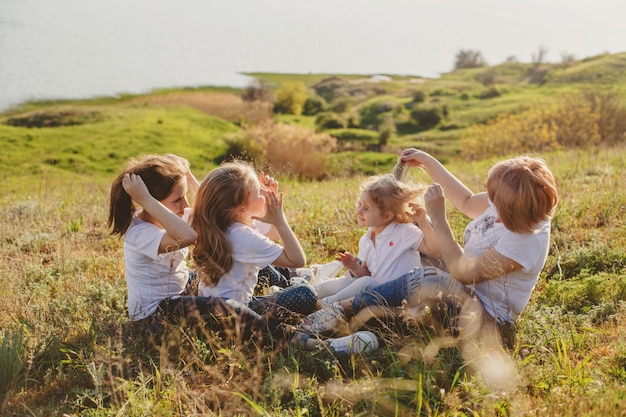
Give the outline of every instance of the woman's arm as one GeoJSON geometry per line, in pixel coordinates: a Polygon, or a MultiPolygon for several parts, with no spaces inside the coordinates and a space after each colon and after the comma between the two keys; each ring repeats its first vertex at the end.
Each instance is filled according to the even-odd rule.
{"type": "Polygon", "coordinates": [[[446,196],[456,208],[470,218],[475,218],[483,212],[488,206],[488,198],[486,193],[481,193],[475,194],[469,189],[458,179],[445,168],[440,162],[430,155],[413,148],[402,151],[400,158],[410,166],[421,167],[429,174],[434,183],[438,183],[445,190],[446,196]]]}
{"type": "Polygon", "coordinates": [[[195,242],[197,238],[197,234],[191,226],[184,220],[167,208],[150,194],[145,184],[139,175],[131,174],[126,174],[122,181],[122,185],[125,191],[153,218],[167,231],[162,239],[159,248],[159,253],[163,253],[168,252],[189,246],[195,242]]]}
{"type": "Polygon", "coordinates": [[[475,258],[466,256],[455,240],[452,230],[445,215],[445,198],[442,188],[437,184],[430,186],[425,196],[425,200],[428,211],[431,215],[433,230],[444,261],[449,272],[455,279],[463,284],[468,285],[500,277],[522,268],[520,264],[500,254],[493,247],[475,258]]]}

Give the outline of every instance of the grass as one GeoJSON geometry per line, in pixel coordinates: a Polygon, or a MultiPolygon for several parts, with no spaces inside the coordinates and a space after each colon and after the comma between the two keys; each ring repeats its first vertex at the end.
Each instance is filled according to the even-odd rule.
{"type": "MultiPolygon", "coordinates": [[[[0,208],[2,212],[0,326],[4,331],[2,373],[18,372],[21,378],[3,377],[4,412],[20,415],[180,415],[419,415],[522,415],[609,415],[625,406],[626,345],[621,340],[626,318],[623,301],[626,296],[625,266],[621,249],[626,245],[624,230],[624,150],[573,151],[544,155],[558,179],[562,199],[554,222],[553,247],[540,282],[520,322],[519,344],[514,356],[522,383],[517,391],[503,396],[488,392],[476,378],[467,373],[457,353],[445,349],[431,367],[417,360],[404,364],[396,360],[396,352],[408,341],[424,337],[418,331],[401,327],[375,330],[384,338],[383,348],[372,356],[335,357],[328,352],[301,352],[284,347],[273,349],[224,345],[212,336],[191,334],[182,329],[173,329],[162,343],[151,345],[149,337],[131,329],[126,317],[121,241],[106,235],[105,223],[110,174],[77,174],[51,167],[27,178],[6,177],[11,192],[3,191],[0,208]]],[[[355,227],[353,209],[362,177],[352,176],[316,183],[281,179],[287,214],[312,263],[328,260],[339,250],[354,250],[362,231],[355,227]]],[[[448,167],[471,187],[479,190],[491,160],[470,164],[450,158],[448,167]]],[[[451,221],[458,237],[467,220],[451,210],[451,221]]],[[[411,179],[426,182],[424,174],[414,170],[411,179]]]]}
{"type": "MultiPolygon", "coordinates": [[[[161,90],[151,95],[28,104],[0,115],[1,172],[0,218],[0,414],[19,416],[145,416],[231,415],[314,416],[401,416],[620,415],[626,407],[626,344],[622,339],[626,323],[626,262],[622,253],[626,243],[626,182],[624,178],[626,154],[623,144],[613,148],[559,151],[543,155],[557,178],[561,199],[554,220],[550,254],[531,301],[519,321],[518,343],[513,355],[520,384],[513,393],[492,392],[470,372],[455,349],[444,349],[429,366],[419,360],[401,361],[396,353],[409,342],[426,343],[429,333],[393,322],[374,328],[382,342],[380,350],[368,356],[334,356],[329,351],[303,352],[280,344],[271,347],[235,346],[223,343],[216,335],[192,332],[184,328],[170,328],[160,341],[131,326],[127,319],[122,242],[106,233],[109,186],[126,159],[144,153],[177,153],[189,159],[199,179],[213,168],[224,149],[224,136],[239,131],[239,116],[229,117],[230,109],[241,115],[248,110],[231,89],[161,90]],[[5,124],[10,118],[23,123],[62,122],[60,127],[25,128],[5,124]]],[[[496,66],[497,77],[510,80],[499,99],[479,99],[474,96],[486,88],[475,81],[483,69],[454,72],[434,81],[395,77],[384,93],[404,103],[418,87],[429,91],[429,100],[450,106],[453,128],[395,135],[386,153],[350,152],[329,155],[335,174],[324,181],[301,181],[278,173],[287,215],[311,263],[328,262],[340,249],[355,252],[363,230],[355,226],[354,211],[360,184],[366,176],[389,171],[402,147],[419,146],[435,155],[473,190],[481,190],[489,166],[508,155],[470,163],[457,157],[462,129],[504,111],[516,111],[536,99],[544,99],[585,86],[562,84],[528,85],[524,64],[496,66]]],[[[305,79],[312,84],[327,75],[261,74],[270,82],[305,79]]],[[[449,220],[459,239],[468,220],[449,207],[449,220]]],[[[282,122],[312,126],[313,117],[279,116],[282,122]]],[[[409,178],[427,183],[425,174],[414,169],[409,178]]]]}

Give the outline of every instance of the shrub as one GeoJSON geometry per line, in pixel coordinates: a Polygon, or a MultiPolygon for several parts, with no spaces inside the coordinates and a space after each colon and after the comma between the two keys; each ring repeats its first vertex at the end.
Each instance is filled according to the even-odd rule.
{"type": "Polygon", "coordinates": [[[254,83],[246,87],[241,94],[241,98],[245,101],[254,101],[273,102],[274,96],[267,82],[263,80],[258,80],[254,83]]]}
{"type": "Polygon", "coordinates": [[[360,121],[360,127],[368,129],[377,130],[383,119],[385,114],[392,112],[396,108],[397,104],[394,102],[383,99],[381,100],[376,100],[361,108],[359,112],[361,120],[360,121]]]}
{"type": "Polygon", "coordinates": [[[340,129],[346,127],[346,122],[342,116],[335,113],[329,112],[318,114],[315,124],[317,131],[329,129],[340,129]]]}
{"type": "Polygon", "coordinates": [[[323,98],[329,103],[333,102],[335,99],[344,95],[344,92],[347,87],[347,83],[342,79],[338,77],[332,77],[319,81],[318,83],[314,84],[312,88],[315,90],[316,94],[323,98]]]}
{"type": "Polygon", "coordinates": [[[298,115],[302,114],[303,107],[308,97],[307,88],[303,82],[297,81],[288,81],[284,83],[276,90],[275,95],[274,112],[298,115]]]}
{"type": "Polygon", "coordinates": [[[259,169],[270,168],[274,171],[294,174],[301,178],[318,179],[323,178],[325,174],[325,157],[336,149],[336,139],[325,133],[321,134],[310,129],[287,124],[268,122],[245,128],[238,134],[229,138],[229,143],[238,145],[240,154],[224,154],[224,159],[234,156],[253,159],[259,169]]]}
{"type": "Polygon", "coordinates": [[[397,131],[396,125],[394,119],[392,115],[388,113],[383,116],[383,119],[379,127],[379,136],[378,140],[379,150],[382,150],[383,147],[387,145],[390,139],[394,137],[397,131]]]}
{"type": "Polygon", "coordinates": [[[379,133],[365,129],[335,129],[325,132],[337,139],[338,150],[342,151],[364,151],[377,147],[379,139],[379,133]]]}
{"type": "Polygon", "coordinates": [[[342,97],[334,100],[331,106],[330,105],[330,110],[337,113],[344,113],[348,111],[352,103],[352,100],[348,97],[342,97]]]}
{"type": "Polygon", "coordinates": [[[454,69],[477,68],[487,65],[480,51],[466,49],[462,49],[455,55],[455,60],[454,69]]]}
{"type": "Polygon", "coordinates": [[[421,103],[425,101],[427,97],[427,93],[425,91],[421,90],[417,90],[412,93],[412,102],[415,103],[421,103]]]}
{"type": "Polygon", "coordinates": [[[604,100],[597,95],[572,94],[563,97],[558,103],[548,105],[535,102],[529,111],[515,115],[502,113],[484,125],[473,125],[461,139],[463,156],[478,159],[510,153],[535,152],[542,152],[564,148],[582,148],[602,144],[612,144],[626,133],[625,110],[618,105],[616,100],[604,99],[605,105],[597,104],[604,100]]]}
{"type": "Polygon", "coordinates": [[[598,128],[602,143],[610,146],[623,143],[626,138],[626,108],[622,103],[618,93],[609,90],[604,92],[588,91],[584,93],[585,100],[590,103],[591,111],[598,114],[598,128]]]}
{"type": "Polygon", "coordinates": [[[31,113],[17,117],[13,117],[6,120],[5,124],[16,127],[37,128],[49,128],[67,126],[73,126],[102,121],[103,117],[101,113],[97,111],[90,111],[67,109],[68,110],[55,111],[47,110],[40,112],[31,113]]]}
{"type": "Polygon", "coordinates": [[[496,79],[496,73],[495,69],[491,68],[490,68],[483,72],[479,75],[479,81],[482,85],[487,86],[489,86],[495,83],[496,79]]]}
{"type": "Polygon", "coordinates": [[[413,109],[410,114],[411,119],[415,121],[418,126],[423,129],[429,129],[437,126],[443,119],[442,109],[434,107],[428,108],[418,108],[413,109]]]}
{"type": "Polygon", "coordinates": [[[310,116],[316,115],[319,113],[326,111],[327,107],[327,103],[322,97],[318,96],[309,96],[303,106],[302,113],[303,115],[310,116]]]}
{"type": "Polygon", "coordinates": [[[485,99],[500,97],[502,94],[500,90],[497,87],[493,86],[481,92],[478,96],[478,98],[485,99]]]}

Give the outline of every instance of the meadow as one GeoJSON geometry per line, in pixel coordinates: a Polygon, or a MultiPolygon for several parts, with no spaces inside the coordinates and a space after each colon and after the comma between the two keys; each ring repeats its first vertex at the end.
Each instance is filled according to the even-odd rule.
{"type": "MultiPolygon", "coordinates": [[[[330,416],[522,416],[626,416],[626,343],[622,336],[626,327],[626,193],[624,140],[569,147],[557,142],[540,152],[556,176],[561,199],[554,219],[550,254],[532,298],[519,321],[518,342],[512,355],[520,383],[510,392],[491,391],[467,367],[453,348],[442,350],[432,366],[418,360],[400,361],[396,353],[411,340],[426,341],[428,334],[397,322],[373,329],[383,342],[379,350],[369,355],[337,356],[328,351],[303,352],[280,343],[270,347],[228,345],[214,334],[193,332],[185,328],[171,328],[160,341],[132,326],[127,319],[122,241],[109,235],[106,227],[109,187],[124,161],[143,153],[177,153],[189,159],[196,175],[201,178],[218,164],[249,124],[271,119],[302,126],[314,126],[316,117],[299,114],[272,115],[264,105],[238,100],[237,92],[209,88],[158,92],[145,96],[65,102],[31,103],[0,115],[0,165],[2,169],[0,258],[0,414],[16,416],[191,416],[195,415],[330,416]]],[[[382,149],[325,153],[323,178],[307,178],[286,168],[259,162],[279,179],[288,219],[303,244],[309,263],[327,262],[340,250],[355,251],[362,229],[357,228],[353,212],[361,181],[369,175],[389,172],[400,149],[410,146],[425,147],[443,161],[449,169],[475,191],[481,191],[488,168],[496,161],[521,151],[517,148],[476,159],[463,154],[463,134],[502,113],[515,114],[531,108],[530,101],[576,90],[574,82],[589,83],[589,73],[600,73],[617,85],[615,96],[624,98],[617,79],[589,66],[599,59],[571,68],[556,68],[548,74],[547,87],[526,84],[508,68],[495,68],[502,80],[498,88],[506,92],[490,103],[472,93],[485,89],[474,69],[417,84],[429,90],[431,105],[448,104],[449,117],[434,130],[409,126],[407,111],[395,111],[396,130],[382,149]]],[[[411,102],[416,83],[399,77],[383,94],[401,103],[411,102]]],[[[450,221],[459,240],[468,220],[449,208],[450,221]]],[[[351,103],[352,108],[365,108],[380,92],[351,103]]],[[[429,181],[421,171],[413,170],[408,179],[417,182],[429,181]]],[[[275,83],[286,75],[259,74],[259,78],[275,83]]],[[[312,85],[327,76],[305,80],[312,85]]],[[[309,140],[324,132],[308,133],[309,140]]]]}

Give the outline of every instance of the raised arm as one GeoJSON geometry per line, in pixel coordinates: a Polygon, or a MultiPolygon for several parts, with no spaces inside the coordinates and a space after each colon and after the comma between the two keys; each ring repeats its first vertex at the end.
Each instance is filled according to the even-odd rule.
{"type": "Polygon", "coordinates": [[[256,219],[272,225],[275,229],[282,243],[283,251],[279,257],[273,263],[275,266],[297,268],[306,265],[306,257],[303,248],[288,223],[283,208],[283,199],[282,192],[278,197],[274,191],[267,191],[265,195],[266,199],[266,212],[263,218],[253,217],[256,219]]]}
{"type": "Polygon", "coordinates": [[[503,276],[522,268],[520,264],[500,254],[492,248],[475,257],[466,256],[455,240],[452,230],[446,218],[445,200],[444,191],[438,184],[433,184],[427,191],[424,197],[427,209],[430,215],[435,236],[443,259],[450,274],[458,281],[465,285],[469,285],[503,276]]]}
{"type": "Polygon", "coordinates": [[[457,209],[467,216],[473,219],[482,213],[488,206],[488,198],[486,193],[481,193],[475,194],[450,172],[436,159],[427,153],[412,148],[402,151],[401,158],[407,165],[422,168],[428,173],[434,183],[439,184],[445,192],[446,196],[457,209]]]}
{"type": "Polygon", "coordinates": [[[165,206],[151,195],[141,177],[135,174],[126,174],[121,182],[124,189],[131,197],[135,201],[142,206],[144,211],[162,227],[167,231],[162,239],[159,248],[159,253],[168,252],[189,246],[196,241],[197,235],[193,228],[184,220],[165,206]]]}

